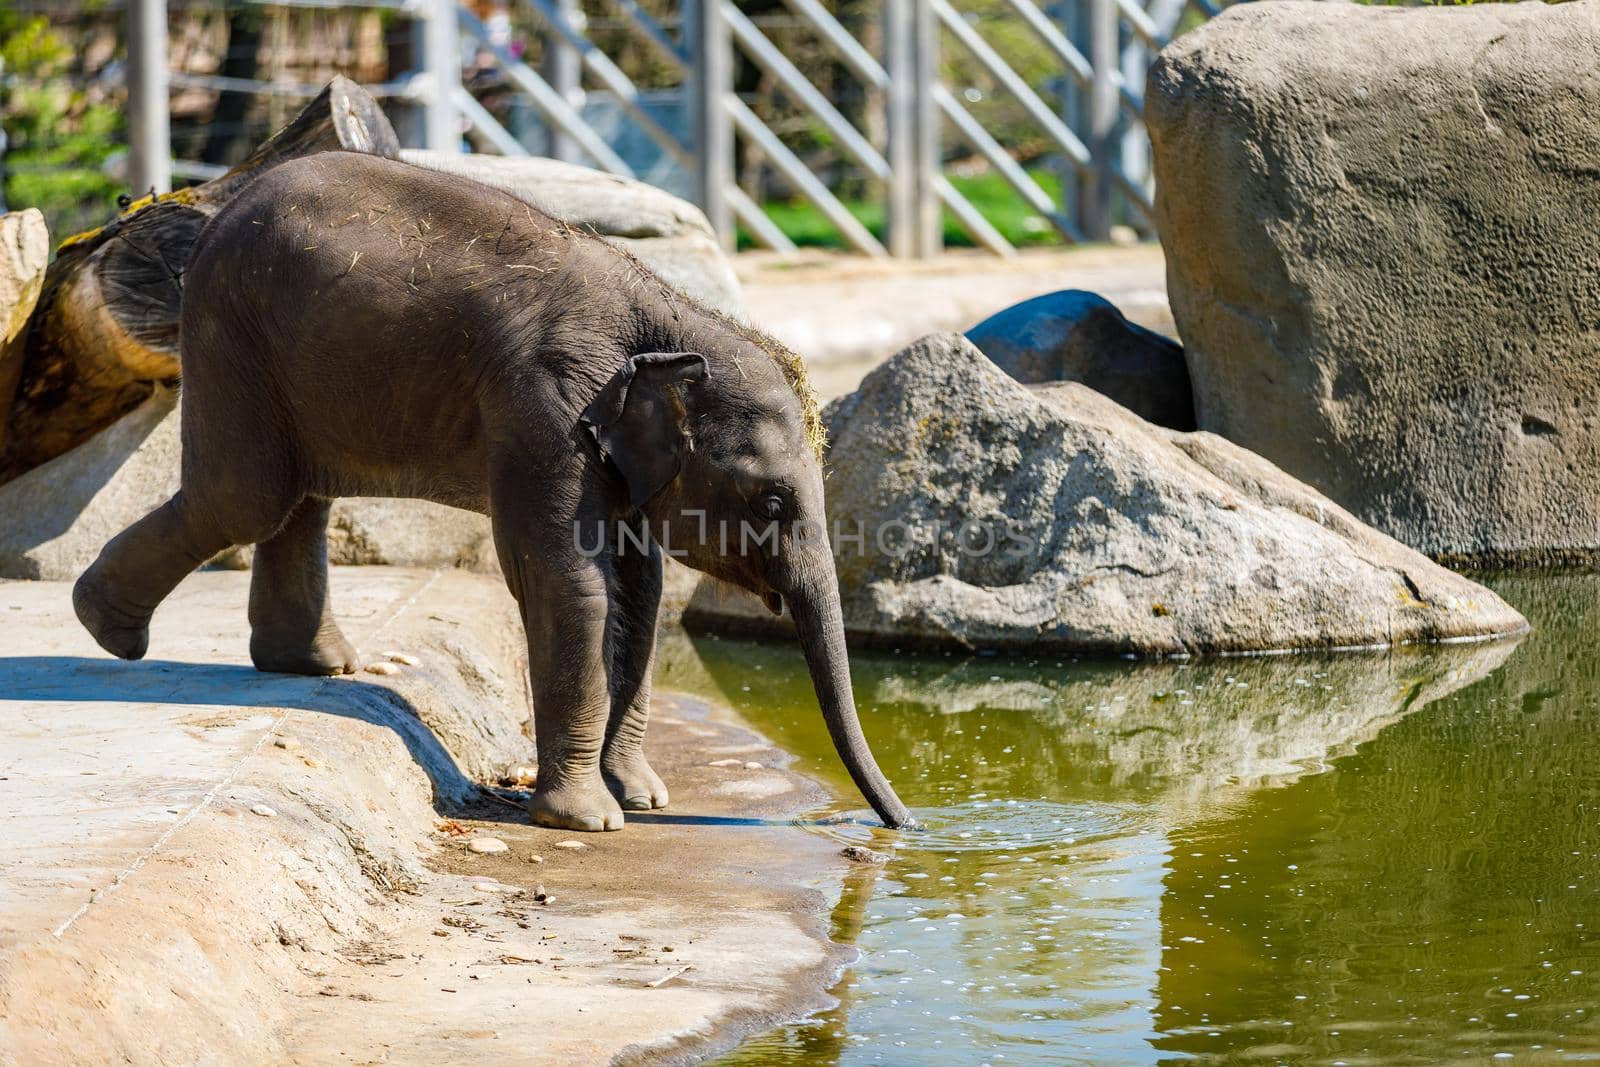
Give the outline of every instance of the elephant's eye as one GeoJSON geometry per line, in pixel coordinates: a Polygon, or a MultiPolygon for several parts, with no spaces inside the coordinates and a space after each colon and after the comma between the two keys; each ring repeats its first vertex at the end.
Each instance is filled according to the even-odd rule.
{"type": "Polygon", "coordinates": [[[783,519],[786,509],[786,502],[783,496],[777,493],[765,493],[755,498],[752,503],[753,509],[758,516],[765,519],[775,521],[783,519]]]}

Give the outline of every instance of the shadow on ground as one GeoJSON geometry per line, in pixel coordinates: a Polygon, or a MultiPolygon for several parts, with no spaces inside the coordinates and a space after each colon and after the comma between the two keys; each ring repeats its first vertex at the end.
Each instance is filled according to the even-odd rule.
{"type": "Polygon", "coordinates": [[[252,667],[157,660],[125,662],[73,656],[0,657],[0,692],[9,700],[82,703],[92,702],[250,708],[289,708],[343,716],[392,730],[432,783],[436,809],[442,814],[459,814],[480,792],[480,786],[464,774],[454,757],[420,719],[418,711],[404,695],[386,686],[360,681],[353,677],[317,678],[259,672],[252,667]]]}
{"type": "MultiPolygon", "coordinates": [[[[385,685],[363,681],[356,676],[320,678],[262,672],[248,666],[157,660],[126,662],[79,656],[0,657],[0,695],[9,700],[75,703],[141,704],[270,709],[294,709],[346,717],[393,731],[430,782],[438,815],[507,823],[530,823],[524,807],[528,792],[501,788],[472,780],[434,732],[422,720],[418,709],[405,695],[385,685]]],[[[651,812],[628,812],[627,820],[644,824],[722,826],[766,826],[791,824],[793,820],[651,812]]]]}

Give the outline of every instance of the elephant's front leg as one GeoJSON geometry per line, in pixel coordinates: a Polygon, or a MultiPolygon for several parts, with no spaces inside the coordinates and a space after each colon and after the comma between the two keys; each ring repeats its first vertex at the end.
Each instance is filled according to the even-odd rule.
{"type": "Polygon", "coordinates": [[[585,559],[573,549],[571,528],[556,531],[548,520],[534,521],[525,515],[524,496],[511,514],[495,509],[494,540],[508,584],[520,605],[528,642],[538,775],[529,810],[535,824],[581,831],[617,830],[623,827],[624,815],[601,777],[600,760],[611,708],[606,635],[609,606],[607,567],[597,559],[585,559]]]}
{"type": "Polygon", "coordinates": [[[666,786],[644,758],[643,743],[648,720],[663,563],[659,547],[645,535],[646,550],[641,551],[633,541],[623,541],[613,559],[611,591],[612,622],[610,628],[611,708],[601,760],[602,775],[613,796],[626,811],[666,807],[669,798],[666,786]]]}

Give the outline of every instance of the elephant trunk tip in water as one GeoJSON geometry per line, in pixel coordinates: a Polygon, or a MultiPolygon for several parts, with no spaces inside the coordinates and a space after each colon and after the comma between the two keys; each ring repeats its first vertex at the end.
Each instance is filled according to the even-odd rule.
{"type": "Polygon", "coordinates": [[[784,599],[788,601],[821,710],[835,748],[861,793],[889,828],[917,829],[917,824],[879,767],[864,736],[853,697],[842,616],[831,552],[825,539],[819,538],[800,552],[798,564],[786,568],[792,577],[785,584],[784,599]]]}

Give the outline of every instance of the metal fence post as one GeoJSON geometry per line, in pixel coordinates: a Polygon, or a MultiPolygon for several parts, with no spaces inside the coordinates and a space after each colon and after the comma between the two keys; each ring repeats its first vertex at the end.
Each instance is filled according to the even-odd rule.
{"type": "Polygon", "coordinates": [[[437,151],[456,152],[461,151],[462,131],[455,95],[461,88],[461,60],[459,26],[455,0],[431,0],[427,6],[423,32],[423,65],[427,76],[424,121],[424,147],[437,151]]]}
{"type": "Polygon", "coordinates": [[[917,220],[919,216],[916,200],[917,175],[916,169],[915,106],[912,84],[915,60],[912,6],[917,0],[884,0],[884,64],[888,77],[886,87],[887,160],[890,170],[887,188],[888,249],[896,258],[914,258],[917,254],[917,220]]]}
{"type": "MultiPolygon", "coordinates": [[[[1080,172],[1074,161],[1064,153],[1051,153],[1049,165],[1056,175],[1060,185],[1060,210],[1062,217],[1077,225],[1082,224],[1081,200],[1084,189],[1080,172]]],[[[1057,0],[1046,9],[1047,14],[1066,39],[1080,52],[1086,49],[1085,13],[1083,0],[1057,0]]],[[[1088,109],[1084,87],[1070,73],[1060,76],[1059,115],[1070,128],[1078,130],[1084,127],[1088,109]]]]}
{"type": "Polygon", "coordinates": [[[928,258],[942,250],[942,219],[937,184],[941,171],[938,112],[933,93],[938,78],[938,27],[927,0],[886,0],[884,7],[885,65],[887,69],[888,162],[891,169],[888,184],[888,230],[890,253],[899,258],[928,258]]]}
{"type": "MultiPolygon", "coordinates": [[[[545,58],[543,74],[546,81],[567,103],[575,108],[581,107],[581,58],[559,33],[548,29],[544,38],[545,58]]],[[[549,124],[548,152],[551,157],[567,162],[577,163],[583,161],[583,155],[574,139],[554,125],[549,124]]],[[[584,15],[577,0],[555,0],[557,10],[565,21],[581,32],[584,28],[584,15]]]]}
{"type": "Polygon", "coordinates": [[[167,0],[132,0],[128,9],[128,81],[130,144],[128,167],[129,186],[136,197],[153,189],[159,193],[171,190],[171,159],[168,85],[167,0]]]}
{"type": "Polygon", "coordinates": [[[1112,222],[1113,166],[1118,149],[1115,133],[1120,116],[1120,102],[1117,82],[1120,69],[1119,18],[1114,0],[1089,0],[1089,57],[1093,72],[1089,96],[1087,145],[1093,157],[1092,173],[1085,185],[1080,206],[1080,228],[1090,241],[1108,241],[1112,222]]]}
{"type": "Polygon", "coordinates": [[[935,100],[935,89],[939,86],[940,34],[939,24],[928,0],[913,0],[916,60],[913,76],[914,88],[918,219],[917,226],[917,256],[930,259],[943,252],[943,222],[941,201],[936,188],[942,177],[942,152],[940,116],[935,100]]]}
{"type": "Polygon", "coordinates": [[[732,90],[732,54],[730,34],[720,8],[720,0],[694,0],[690,13],[692,20],[690,98],[693,110],[696,198],[725,249],[734,248],[735,236],[727,190],[734,177],[734,137],[724,96],[732,90]]]}

